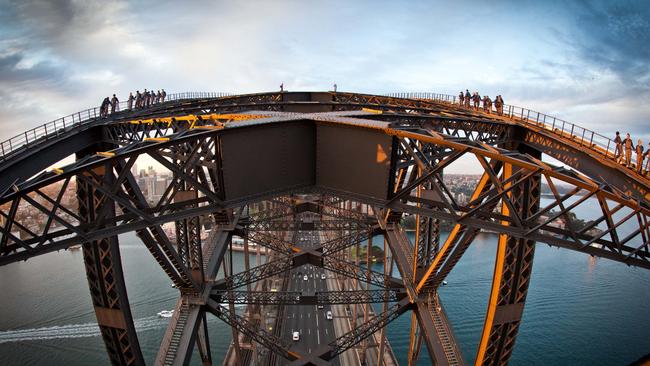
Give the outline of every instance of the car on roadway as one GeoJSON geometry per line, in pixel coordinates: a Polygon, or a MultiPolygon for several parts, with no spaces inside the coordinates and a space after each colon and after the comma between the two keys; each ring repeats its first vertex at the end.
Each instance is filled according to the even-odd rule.
{"type": "Polygon", "coordinates": [[[333,318],[332,313],[331,311],[327,311],[326,315],[326,319],[328,320],[332,320],[333,318]]]}
{"type": "Polygon", "coordinates": [[[324,280],[326,279],[326,276],[323,272],[321,275],[321,279],[324,280]]]}
{"type": "Polygon", "coordinates": [[[292,336],[292,340],[295,341],[299,341],[300,335],[298,331],[293,331],[292,336]]]}
{"type": "Polygon", "coordinates": [[[306,281],[308,280],[308,276],[306,275],[304,275],[303,280],[306,281]]]}
{"type": "Polygon", "coordinates": [[[324,308],[323,304],[318,304],[317,307],[317,309],[323,309],[324,308]]]}

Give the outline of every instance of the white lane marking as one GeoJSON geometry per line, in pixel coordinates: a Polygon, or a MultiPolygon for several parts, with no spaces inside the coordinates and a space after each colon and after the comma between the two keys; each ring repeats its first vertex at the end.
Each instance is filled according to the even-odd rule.
{"type": "Polygon", "coordinates": [[[320,343],[320,332],[321,331],[317,330],[317,342],[320,346],[321,341],[320,343]]]}

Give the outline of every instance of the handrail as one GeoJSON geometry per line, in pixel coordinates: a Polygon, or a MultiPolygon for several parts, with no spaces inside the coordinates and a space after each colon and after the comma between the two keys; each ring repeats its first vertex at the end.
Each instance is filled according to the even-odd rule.
{"type": "MultiPolygon", "coordinates": [[[[542,113],[529,109],[512,105],[503,104],[503,115],[496,114],[496,110],[493,105],[490,109],[490,113],[544,129],[562,137],[567,138],[607,158],[616,159],[616,143],[611,139],[593,131],[550,115],[542,113]]],[[[458,105],[456,96],[424,92],[405,92],[401,93],[390,93],[385,96],[412,99],[423,99],[439,101],[458,105]]],[[[637,151],[632,151],[632,157],[631,162],[636,164],[637,151]]],[[[479,103],[479,111],[485,111],[484,103],[479,103]]],[[[624,154],[619,159],[624,159],[624,154]]]]}
{"type": "MultiPolygon", "coordinates": [[[[71,114],[43,124],[12,137],[4,141],[0,142],[0,162],[4,162],[14,153],[22,148],[37,142],[42,142],[58,136],[62,133],[87,125],[88,123],[100,120],[100,107],[94,107],[71,114]]],[[[212,98],[223,97],[233,95],[229,93],[211,92],[188,92],[182,93],[167,94],[165,102],[189,99],[212,98]]],[[[135,108],[128,110],[128,101],[121,101],[116,111],[116,114],[134,110],[135,108]]],[[[162,103],[154,103],[153,106],[162,103]]]]}

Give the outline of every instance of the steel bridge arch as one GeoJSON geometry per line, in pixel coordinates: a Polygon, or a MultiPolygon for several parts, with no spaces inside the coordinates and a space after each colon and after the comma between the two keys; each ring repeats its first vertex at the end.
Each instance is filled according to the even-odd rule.
{"type": "MultiPolygon", "coordinates": [[[[535,242],[541,242],[650,269],[648,179],[598,156],[598,149],[516,119],[464,110],[446,102],[344,93],[270,93],[168,102],[147,110],[117,114],[106,120],[96,119],[34,142],[2,159],[0,167],[1,211],[0,265],[83,243],[93,302],[113,364],[142,364],[123,284],[102,281],[96,273],[108,274],[108,278],[122,278],[116,234],[135,230],[170,277],[182,290],[178,308],[191,320],[184,324],[177,318],[159,353],[158,364],[190,361],[187,347],[197,342],[205,361],[211,358],[206,350],[205,313],[210,311],[245,334],[246,322],[216,306],[210,296],[222,296],[220,285],[211,283],[242,215],[241,207],[288,194],[307,193],[371,207],[370,221],[384,234],[404,280],[400,305],[371,326],[383,326],[400,314],[411,309],[432,359],[441,364],[463,362],[457,350],[445,350],[439,334],[452,331],[435,326],[436,289],[481,229],[500,234],[493,285],[477,358],[477,364],[505,364],[510,357],[525,301],[535,242]],[[175,174],[175,181],[158,203],[148,204],[129,169],[141,155],[149,155],[175,174]],[[485,171],[471,199],[465,204],[456,201],[443,182],[443,168],[469,154],[485,171]],[[570,214],[585,200],[596,199],[602,211],[590,226],[572,228],[570,214]],[[42,232],[30,231],[17,215],[21,204],[34,207],[49,219],[42,232]],[[436,233],[419,230],[443,219],[456,225],[446,242],[434,249],[430,237],[436,233]],[[197,216],[210,217],[221,229],[207,246],[197,239],[197,216]],[[410,244],[397,224],[404,213],[418,215],[417,242],[410,244]],[[74,179],[80,204],[76,211],[61,204],[62,193],[74,179]],[[173,220],[185,243],[174,248],[159,226],[173,220]],[[47,172],[42,169],[70,154],[77,154],[77,162],[47,172]],[[552,188],[552,204],[541,205],[539,200],[542,180],[552,188]],[[541,160],[543,152],[574,168],[555,167],[541,160]],[[58,198],[45,197],[42,188],[61,183],[58,198]],[[187,349],[171,355],[175,331],[187,349]],[[568,194],[560,194],[555,187],[559,183],[572,187],[568,194]],[[558,217],[568,221],[564,229],[552,224],[558,217]],[[21,230],[20,238],[13,234],[12,228],[21,230]],[[579,194],[578,203],[566,201],[579,194]]],[[[257,233],[259,243],[292,258],[273,273],[306,262],[344,271],[354,270],[328,260],[329,243],[320,253],[293,247],[290,240],[257,233]]],[[[322,363],[337,354],[338,345],[331,345],[315,358],[281,347],[274,350],[298,363],[322,363]]],[[[357,219],[334,204],[319,203],[325,211],[336,210],[335,218],[357,219]]],[[[271,334],[256,339],[272,349],[271,334]]],[[[355,244],[338,239],[337,248],[355,244]]],[[[411,354],[417,354],[416,342],[412,340],[411,354]]]]}

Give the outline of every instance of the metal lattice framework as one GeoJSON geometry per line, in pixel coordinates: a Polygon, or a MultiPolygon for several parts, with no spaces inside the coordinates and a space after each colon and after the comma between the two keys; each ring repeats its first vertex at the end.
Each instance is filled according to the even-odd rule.
{"type": "MultiPolygon", "coordinates": [[[[0,266],[81,244],[92,301],[110,361],[117,365],[144,365],[131,313],[121,266],[118,233],[135,232],[181,294],[155,361],[156,365],[187,364],[196,346],[204,364],[212,364],[206,314],[213,314],[233,328],[233,343],[225,361],[230,364],[277,363],[277,355],[294,364],[327,364],[347,352],[356,352],[362,361],[379,363],[388,355],[384,328],[405,312],[412,314],[408,364],[417,362],[423,343],[435,364],[464,364],[437,290],[481,230],[498,234],[496,261],[486,316],[475,364],[503,365],[510,359],[523,312],[537,242],[650,269],[650,183],[647,178],[608,159],[608,151],[590,141],[562,129],[549,128],[543,120],[510,112],[505,115],[462,109],[447,98],[404,98],[348,93],[284,92],[180,99],[65,126],[10,150],[0,161],[0,266]],[[263,326],[263,309],[274,311],[280,320],[287,305],[354,304],[354,319],[364,321],[309,353],[282,338],[282,322],[271,332],[263,326]],[[289,273],[305,265],[321,268],[353,289],[309,292],[286,290],[289,273]],[[470,196],[461,200],[445,178],[444,170],[461,163],[473,163],[483,171],[470,196]],[[131,170],[140,158],[153,159],[172,176],[154,197],[131,170]],[[360,248],[377,235],[385,237],[384,272],[360,265],[360,248]],[[232,264],[233,236],[242,238],[246,269],[236,272],[232,264]],[[267,261],[251,267],[248,256],[253,245],[258,255],[264,250],[267,261]],[[410,240],[402,226],[406,218],[415,218],[415,240],[410,240]],[[71,155],[77,158],[72,164],[47,170],[51,164],[71,155]],[[443,223],[452,229],[443,243],[440,233],[443,223]],[[162,225],[174,224],[174,238],[170,238],[162,225]],[[382,312],[374,314],[370,303],[382,303],[382,312]],[[247,305],[245,314],[235,312],[235,303],[247,305]],[[392,276],[392,263],[396,264],[401,276],[392,276]],[[555,167],[548,158],[564,163],[555,167]],[[208,226],[211,234],[201,239],[208,226]],[[582,215],[589,206],[590,218],[582,215]],[[216,281],[220,269],[225,277],[216,281]]],[[[371,244],[367,245],[365,263],[370,263],[371,244]]]]}

